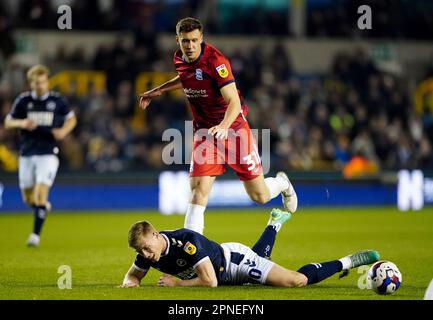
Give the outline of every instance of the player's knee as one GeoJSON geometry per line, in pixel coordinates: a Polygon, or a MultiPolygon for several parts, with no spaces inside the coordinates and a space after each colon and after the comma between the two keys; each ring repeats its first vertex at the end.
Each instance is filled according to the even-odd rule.
{"type": "Polygon", "coordinates": [[[258,204],[264,204],[268,202],[269,200],[269,196],[263,193],[251,193],[250,196],[251,200],[257,203],[258,204]]]}
{"type": "Polygon", "coordinates": [[[192,189],[192,202],[195,203],[200,203],[207,202],[208,196],[208,191],[205,189],[198,186],[192,189]]]}
{"type": "Polygon", "coordinates": [[[302,287],[307,285],[308,283],[308,279],[304,274],[300,273],[298,273],[296,277],[295,286],[298,287],[302,287]]]}
{"type": "Polygon", "coordinates": [[[28,193],[30,194],[23,193],[22,195],[22,199],[25,204],[30,207],[31,207],[35,204],[35,200],[33,196],[33,193],[28,193]]]}
{"type": "Polygon", "coordinates": [[[45,206],[47,202],[47,200],[45,196],[36,194],[34,201],[34,204],[37,206],[45,206]]]}
{"type": "Polygon", "coordinates": [[[42,207],[46,206],[46,201],[41,201],[43,200],[39,201],[35,201],[34,205],[35,204],[37,206],[44,206],[42,207]]]}
{"type": "Polygon", "coordinates": [[[37,195],[36,195],[34,200],[34,204],[38,206],[43,205],[45,201],[44,200],[43,198],[37,195]]]}
{"type": "Polygon", "coordinates": [[[308,283],[308,278],[304,275],[300,273],[295,273],[297,274],[291,274],[290,277],[287,278],[285,282],[285,286],[288,287],[292,288],[293,287],[302,287],[307,285],[308,283]]]}

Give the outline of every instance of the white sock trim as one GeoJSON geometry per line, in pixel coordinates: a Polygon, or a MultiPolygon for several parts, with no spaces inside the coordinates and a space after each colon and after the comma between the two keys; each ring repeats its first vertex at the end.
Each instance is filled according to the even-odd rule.
{"type": "Polygon", "coordinates": [[[348,257],[344,257],[338,260],[342,263],[343,267],[342,269],[344,270],[348,270],[352,268],[352,263],[349,257],[347,256],[348,257]]]}
{"type": "Polygon", "coordinates": [[[199,205],[190,203],[188,206],[186,213],[184,225],[185,228],[195,231],[201,234],[203,234],[204,224],[204,214],[206,207],[204,206],[199,205]]]}

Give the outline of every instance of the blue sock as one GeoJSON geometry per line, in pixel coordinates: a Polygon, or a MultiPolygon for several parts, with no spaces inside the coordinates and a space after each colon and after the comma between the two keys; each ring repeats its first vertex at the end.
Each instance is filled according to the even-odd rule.
{"type": "Polygon", "coordinates": [[[314,263],[303,266],[297,271],[303,274],[308,278],[308,284],[312,284],[317,283],[329,277],[342,270],[343,264],[338,260],[331,261],[322,263],[314,263]]]}
{"type": "Polygon", "coordinates": [[[34,206],[34,222],[33,233],[40,235],[41,230],[43,225],[44,224],[47,212],[46,211],[46,207],[44,206],[34,206]]]}
{"type": "Polygon", "coordinates": [[[257,242],[252,248],[252,250],[258,254],[260,256],[265,258],[269,258],[271,254],[275,241],[277,232],[276,231],[274,226],[270,225],[268,225],[263,232],[261,236],[257,242]]]}

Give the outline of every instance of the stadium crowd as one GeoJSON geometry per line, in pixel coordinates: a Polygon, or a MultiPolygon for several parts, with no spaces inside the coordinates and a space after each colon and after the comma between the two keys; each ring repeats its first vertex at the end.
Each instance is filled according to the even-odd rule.
{"type": "MultiPolygon", "coordinates": [[[[271,164],[275,170],[285,168],[304,170],[327,169],[341,170],[354,159],[365,159],[371,164],[372,174],[376,169],[393,170],[404,168],[433,168],[433,130],[430,114],[418,115],[414,112],[412,98],[408,92],[405,80],[379,70],[362,49],[336,55],[332,69],[323,75],[305,76],[297,74],[292,68],[289,53],[281,46],[277,45],[268,57],[257,47],[248,54],[239,50],[230,57],[237,84],[250,108],[248,116],[252,128],[271,128],[271,164]]],[[[144,115],[144,126],[132,126],[131,122],[138,107],[133,81],[138,72],[152,70],[172,71],[170,58],[173,54],[154,48],[160,54],[148,55],[137,39],[135,44],[121,40],[111,48],[100,48],[91,61],[82,61],[66,56],[55,58],[63,65],[72,64],[88,65],[90,69],[102,70],[107,73],[107,90],[100,92],[91,89],[85,97],[78,97],[72,85],[72,91],[65,94],[78,119],[78,125],[73,134],[63,141],[62,154],[64,167],[74,170],[95,170],[99,172],[157,168],[165,166],[160,157],[164,144],[161,140],[163,131],[168,128],[185,129],[184,121],[191,118],[184,99],[166,95],[154,100],[144,115]]],[[[3,74],[0,89],[1,116],[3,120],[15,96],[25,89],[24,69],[12,60],[3,74]]],[[[7,132],[1,127],[0,138],[9,151],[17,151],[17,137],[15,132],[7,132]]]]}
{"type": "MultiPolygon", "coordinates": [[[[283,0],[253,1],[249,0],[209,0],[205,1],[193,0],[164,0],[160,1],[150,0],[90,0],[86,1],[72,0],[3,0],[0,6],[0,13],[5,12],[14,28],[49,29],[57,25],[57,10],[60,5],[70,5],[74,14],[74,29],[85,30],[125,30],[132,31],[138,27],[137,21],[149,21],[155,32],[171,32],[173,21],[182,16],[193,16],[199,18],[204,24],[206,29],[213,34],[259,34],[290,35],[291,1],[283,0]]],[[[347,0],[306,0],[306,36],[311,37],[351,37],[417,39],[433,39],[433,3],[428,0],[384,0],[380,1],[370,0],[359,1],[347,0]],[[359,5],[369,5],[374,15],[374,26],[371,30],[360,32],[355,23],[359,17],[358,9],[359,5]]]]}
{"type": "MultiPolygon", "coordinates": [[[[380,70],[363,50],[357,49],[352,52],[343,52],[335,57],[333,65],[325,74],[303,75],[293,69],[289,54],[283,46],[276,45],[270,53],[265,53],[259,46],[248,52],[240,50],[229,56],[238,86],[250,108],[248,116],[252,128],[271,128],[271,169],[326,170],[343,170],[346,176],[407,168],[433,169],[433,122],[431,113],[416,114],[413,105],[413,95],[408,88],[407,79],[380,70]]],[[[64,170],[94,170],[98,172],[118,172],[124,170],[142,170],[166,167],[160,156],[165,145],[161,140],[162,132],[168,128],[185,129],[184,121],[192,119],[184,98],[165,95],[155,100],[146,112],[141,114],[144,125],[131,125],[138,109],[134,80],[139,73],[145,71],[174,71],[171,60],[173,52],[162,51],[153,35],[155,30],[162,28],[162,22],[137,23],[132,29],[133,41],[122,37],[111,47],[102,45],[90,60],[79,49],[71,52],[59,46],[55,57],[46,57],[44,62],[54,70],[75,68],[104,71],[107,76],[107,90],[100,92],[92,87],[84,98],[76,94],[76,86],[64,94],[78,118],[77,129],[62,142],[61,155],[64,170]]],[[[0,75],[0,108],[2,121],[10,109],[14,98],[26,89],[25,68],[13,58],[14,42],[3,40],[2,45],[3,56],[7,58],[0,75]]],[[[0,162],[4,170],[13,172],[17,151],[17,133],[0,127],[0,162]]],[[[198,1],[174,1],[187,15],[199,9],[198,1]]],[[[117,21],[107,28],[117,28],[122,18],[111,19],[79,19],[83,23],[91,21],[117,21]]],[[[24,5],[32,6],[36,3],[50,5],[45,1],[21,1],[17,12],[18,16],[24,5]]],[[[84,17],[96,2],[83,0],[84,17]]],[[[23,27],[34,27],[36,22],[20,19],[23,27]]],[[[2,23],[0,33],[10,35],[7,23],[2,23]]],[[[108,11],[122,16],[124,7],[108,11]]],[[[123,1],[110,1],[115,6],[122,6],[123,1]]],[[[0,14],[2,22],[8,19],[0,14]]]]}

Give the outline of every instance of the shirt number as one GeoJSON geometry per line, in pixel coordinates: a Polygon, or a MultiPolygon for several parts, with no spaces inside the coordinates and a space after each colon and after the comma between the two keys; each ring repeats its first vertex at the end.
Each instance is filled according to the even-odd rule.
{"type": "Polygon", "coordinates": [[[248,166],[248,171],[253,171],[256,167],[256,166],[260,165],[260,158],[256,150],[253,150],[250,154],[244,157],[243,158],[243,159],[246,163],[248,166]]]}

